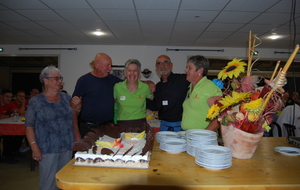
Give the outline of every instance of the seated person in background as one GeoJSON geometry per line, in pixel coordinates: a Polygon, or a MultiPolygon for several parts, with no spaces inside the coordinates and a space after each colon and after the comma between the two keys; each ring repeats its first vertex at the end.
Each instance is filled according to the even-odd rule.
{"type": "Polygon", "coordinates": [[[286,104],[289,98],[289,92],[285,92],[282,96],[282,99],[281,99],[283,103],[283,105],[287,105],[286,104]]]}
{"type": "Polygon", "coordinates": [[[3,89],[0,95],[0,119],[9,118],[10,115],[9,114],[8,110],[9,106],[8,106],[10,103],[12,99],[12,92],[9,90],[8,89],[4,89],[4,91],[3,89]]]}
{"type": "Polygon", "coordinates": [[[297,92],[293,92],[292,95],[292,96],[293,97],[289,98],[288,99],[285,106],[292,105],[296,104],[295,103],[299,105],[300,104],[299,95],[297,92]]]}
{"type": "MultiPolygon", "coordinates": [[[[25,111],[26,111],[28,106],[27,105],[26,103],[28,103],[25,98],[25,91],[21,90],[19,90],[16,95],[15,100],[10,102],[8,112],[11,114],[15,112],[16,109],[18,111],[16,111],[19,115],[20,116],[25,116],[25,111]]],[[[22,135],[17,135],[15,136],[14,136],[12,144],[13,144],[12,152],[17,156],[24,156],[19,153],[23,140],[25,136],[26,135],[20,136],[22,135]]],[[[26,149],[22,149],[22,152],[29,150],[29,147],[24,148],[26,149]]]]}
{"type": "Polygon", "coordinates": [[[38,94],[39,94],[39,90],[37,88],[34,88],[30,91],[30,95],[28,99],[26,99],[26,105],[25,103],[26,107],[25,110],[27,110],[28,106],[28,102],[30,99],[38,94]]]}
{"type": "Polygon", "coordinates": [[[146,123],[146,98],[150,98],[152,96],[150,93],[150,89],[148,85],[144,83],[139,80],[141,71],[141,66],[140,62],[136,59],[129,59],[125,64],[125,68],[124,73],[126,78],[125,81],[115,84],[114,88],[115,110],[115,115],[114,117],[118,124],[125,126],[126,128],[131,127],[138,127],[146,123]]]}
{"type": "Polygon", "coordinates": [[[23,90],[19,90],[16,94],[15,100],[10,102],[8,113],[9,111],[9,115],[10,114],[14,113],[15,110],[17,110],[17,113],[20,115],[25,115],[26,107],[27,107],[26,105],[25,92],[23,90]]]}
{"type": "Polygon", "coordinates": [[[285,107],[279,116],[277,120],[277,122],[280,126],[282,131],[282,137],[287,137],[287,132],[283,124],[284,123],[290,124],[296,126],[295,135],[296,136],[300,136],[300,127],[299,129],[300,123],[300,105],[298,104],[293,104],[295,105],[290,105],[285,107]]]}
{"type": "MultiPolygon", "coordinates": [[[[18,161],[13,158],[13,152],[17,150],[18,150],[18,145],[20,145],[22,141],[24,136],[7,135],[3,136],[3,149],[1,161],[11,164],[13,164],[17,162],[18,161]]],[[[9,118],[10,114],[8,110],[12,99],[12,92],[9,90],[4,90],[1,92],[0,99],[0,105],[1,103],[0,110],[0,119],[9,118]]]]}

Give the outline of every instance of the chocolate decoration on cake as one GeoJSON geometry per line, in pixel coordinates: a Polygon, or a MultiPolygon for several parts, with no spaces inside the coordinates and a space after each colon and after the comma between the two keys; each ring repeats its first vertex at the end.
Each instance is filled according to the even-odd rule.
{"type": "Polygon", "coordinates": [[[94,162],[93,161],[93,159],[87,158],[87,162],[90,163],[94,162]]]}
{"type": "Polygon", "coordinates": [[[86,136],[88,136],[94,140],[95,141],[96,141],[100,138],[99,137],[95,132],[91,131],[87,133],[86,136]]]}
{"type": "Polygon", "coordinates": [[[115,153],[111,150],[107,148],[102,148],[101,150],[101,154],[106,155],[110,155],[115,153]]]}
{"type": "MultiPolygon", "coordinates": [[[[151,151],[153,147],[154,139],[154,135],[153,128],[145,121],[132,121],[122,124],[122,122],[118,125],[111,124],[107,124],[98,128],[93,128],[79,142],[74,142],[75,147],[71,150],[78,152],[75,155],[76,160],[74,164],[80,166],[105,167],[113,167],[136,168],[148,168],[149,166],[151,151]],[[123,147],[113,146],[113,148],[101,148],[98,143],[94,143],[97,141],[107,141],[107,139],[120,139],[127,143],[123,149],[123,147]],[[122,133],[139,133],[143,132],[144,131],[145,135],[143,139],[130,140],[126,139],[123,135],[121,136],[122,133]],[[98,149],[98,148],[102,149],[100,155],[98,149]],[[117,155],[113,156],[116,152],[117,152],[117,155]],[[86,158],[84,159],[77,159],[79,158],[86,158]],[[118,154],[118,149],[120,151],[118,154]]],[[[108,140],[109,142],[112,140],[108,140]]]]}
{"type": "MultiPolygon", "coordinates": [[[[85,142],[84,146],[78,142],[74,143],[72,143],[76,146],[71,150],[74,151],[84,151],[90,147],[91,148],[89,144],[86,139],[92,139],[94,142],[100,139],[98,138],[104,135],[106,135],[115,138],[119,138],[121,133],[124,132],[130,132],[139,133],[145,130],[146,132],[146,142],[145,146],[142,151],[142,155],[146,154],[146,152],[151,151],[153,147],[154,137],[154,133],[152,128],[148,123],[144,122],[135,122],[137,123],[133,122],[128,125],[129,126],[123,125],[112,124],[110,123],[105,125],[100,128],[92,128],[93,131],[88,132],[85,136],[80,142],[85,142]],[[84,150],[83,147],[85,148],[84,150]]],[[[96,146],[93,143],[92,146],[96,146]]]]}
{"type": "Polygon", "coordinates": [[[89,149],[91,149],[93,145],[93,143],[87,139],[82,139],[81,142],[86,142],[84,143],[88,144],[89,149]]]}
{"type": "Polygon", "coordinates": [[[94,163],[104,162],[104,160],[100,158],[95,158],[94,161],[94,163]]]}
{"type": "Polygon", "coordinates": [[[81,162],[85,162],[85,159],[84,159],[80,157],[79,157],[75,160],[81,162]]]}
{"type": "Polygon", "coordinates": [[[91,138],[89,136],[85,136],[82,140],[86,141],[84,142],[89,141],[90,142],[92,146],[96,146],[95,141],[91,138]]]}
{"type": "Polygon", "coordinates": [[[103,129],[102,131],[100,128],[92,128],[91,130],[95,132],[97,136],[101,137],[105,136],[104,135],[103,129]]]}
{"type": "Polygon", "coordinates": [[[73,151],[88,151],[89,149],[89,145],[86,143],[81,141],[79,142],[75,142],[71,144],[75,145],[72,150],[73,151]]]}
{"type": "Polygon", "coordinates": [[[110,124],[107,124],[103,126],[102,127],[101,129],[103,130],[104,134],[113,138],[119,138],[121,133],[121,127],[119,125],[115,124],[114,124],[108,123],[110,124]]]}
{"type": "Polygon", "coordinates": [[[93,154],[96,154],[97,152],[98,147],[97,146],[93,146],[92,150],[93,154]]]}

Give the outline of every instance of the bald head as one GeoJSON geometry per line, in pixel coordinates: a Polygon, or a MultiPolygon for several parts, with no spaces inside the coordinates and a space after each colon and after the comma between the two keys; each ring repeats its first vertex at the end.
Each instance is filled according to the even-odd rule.
{"type": "Polygon", "coordinates": [[[112,61],[112,60],[107,54],[103,53],[98,53],[95,57],[93,61],[94,75],[101,78],[104,77],[108,76],[111,71],[112,61]]]}
{"type": "Polygon", "coordinates": [[[158,61],[159,60],[163,59],[168,61],[171,62],[171,60],[169,56],[165,55],[162,55],[158,56],[158,57],[156,61],[157,63],[158,61]]]}

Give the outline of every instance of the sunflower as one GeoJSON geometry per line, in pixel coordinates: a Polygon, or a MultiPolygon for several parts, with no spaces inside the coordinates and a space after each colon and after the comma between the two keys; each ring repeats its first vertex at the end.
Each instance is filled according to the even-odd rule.
{"type": "Polygon", "coordinates": [[[240,93],[233,91],[232,94],[232,96],[226,96],[219,101],[219,102],[224,105],[221,107],[221,111],[222,111],[229,107],[233,105],[250,97],[251,96],[251,92],[244,93],[240,93]]]}
{"type": "Polygon", "coordinates": [[[234,75],[236,78],[241,74],[239,73],[245,72],[245,70],[244,66],[248,65],[245,62],[241,61],[243,59],[238,59],[234,58],[231,62],[228,63],[226,67],[224,67],[222,71],[218,74],[218,79],[221,79],[222,77],[222,80],[226,79],[228,77],[232,79],[234,75]]]}
{"type": "Polygon", "coordinates": [[[217,105],[215,104],[212,106],[211,107],[208,111],[208,113],[206,117],[207,118],[210,120],[214,119],[215,117],[219,115],[220,107],[217,105]]]}
{"type": "Polygon", "coordinates": [[[244,107],[244,109],[250,110],[249,111],[257,114],[258,113],[262,110],[261,105],[262,107],[263,100],[264,99],[261,98],[257,99],[245,104],[244,107]]]}
{"type": "Polygon", "coordinates": [[[249,121],[252,121],[253,122],[257,120],[258,118],[259,120],[259,116],[256,114],[252,112],[249,112],[248,115],[248,117],[247,117],[249,121]]]}

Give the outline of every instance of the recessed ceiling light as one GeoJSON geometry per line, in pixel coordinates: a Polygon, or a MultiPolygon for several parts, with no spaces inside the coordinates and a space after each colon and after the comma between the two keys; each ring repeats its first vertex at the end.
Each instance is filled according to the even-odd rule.
{"type": "Polygon", "coordinates": [[[273,40],[280,38],[282,36],[280,36],[275,33],[271,33],[273,34],[268,37],[269,38],[273,40]]]}
{"type": "Polygon", "coordinates": [[[92,33],[99,36],[104,34],[105,33],[101,32],[101,29],[98,29],[94,32],[92,33]]]}

